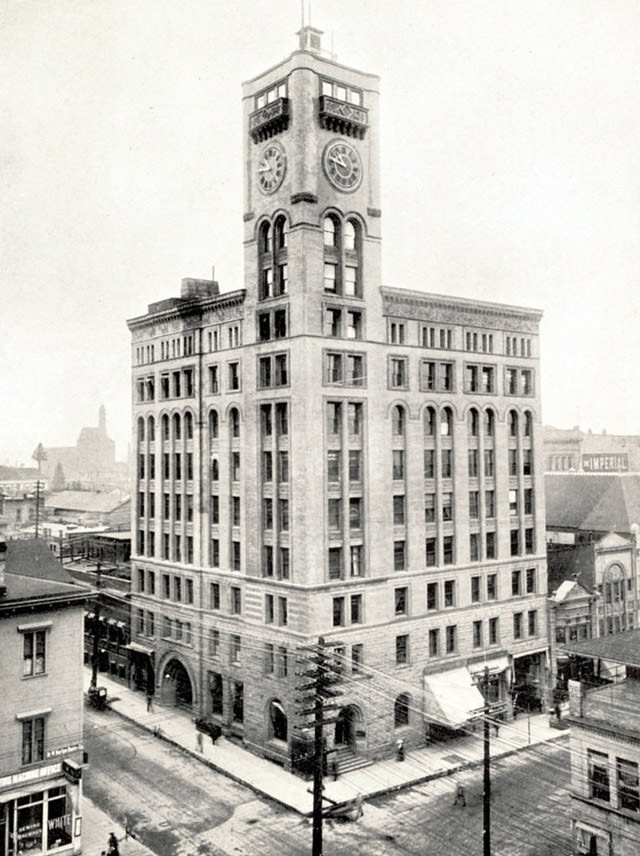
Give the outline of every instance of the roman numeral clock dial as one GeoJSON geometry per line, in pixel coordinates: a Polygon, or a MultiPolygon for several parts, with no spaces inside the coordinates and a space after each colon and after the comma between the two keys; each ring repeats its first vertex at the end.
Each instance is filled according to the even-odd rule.
{"type": "Polygon", "coordinates": [[[359,187],[362,180],[363,171],[360,157],[357,151],[351,144],[338,140],[329,143],[324,150],[323,159],[323,167],[329,181],[339,190],[346,192],[353,192],[359,187]]]}
{"type": "Polygon", "coordinates": [[[257,168],[257,183],[260,190],[266,194],[273,194],[280,186],[284,178],[286,170],[286,155],[284,149],[278,144],[272,143],[265,148],[259,157],[257,168]]]}

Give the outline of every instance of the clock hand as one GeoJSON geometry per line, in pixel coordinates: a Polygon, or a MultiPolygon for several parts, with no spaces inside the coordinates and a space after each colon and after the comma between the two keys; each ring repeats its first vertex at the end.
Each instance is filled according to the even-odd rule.
{"type": "Polygon", "coordinates": [[[330,155],[329,160],[334,162],[340,166],[346,166],[346,162],[343,156],[337,154],[334,154],[330,155]]]}

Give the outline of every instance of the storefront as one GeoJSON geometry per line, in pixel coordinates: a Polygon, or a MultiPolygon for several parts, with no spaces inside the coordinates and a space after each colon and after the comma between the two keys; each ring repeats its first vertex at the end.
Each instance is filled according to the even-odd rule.
{"type": "Polygon", "coordinates": [[[80,819],[74,809],[74,785],[57,783],[44,788],[18,795],[0,793],[0,856],[16,856],[16,854],[44,854],[65,849],[68,853],[80,851],[80,819]]]}

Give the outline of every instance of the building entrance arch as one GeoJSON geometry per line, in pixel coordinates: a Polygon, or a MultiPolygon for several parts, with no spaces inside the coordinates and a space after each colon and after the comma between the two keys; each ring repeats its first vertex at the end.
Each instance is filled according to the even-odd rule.
{"type": "Polygon", "coordinates": [[[359,730],[362,731],[362,714],[359,708],[354,705],[350,705],[341,709],[338,714],[335,726],[335,747],[346,746],[355,749],[359,730]]]}
{"type": "Polygon", "coordinates": [[[190,677],[185,667],[179,660],[174,658],[168,661],[163,670],[161,686],[161,699],[163,703],[170,704],[191,709],[193,704],[193,689],[190,677]]]}

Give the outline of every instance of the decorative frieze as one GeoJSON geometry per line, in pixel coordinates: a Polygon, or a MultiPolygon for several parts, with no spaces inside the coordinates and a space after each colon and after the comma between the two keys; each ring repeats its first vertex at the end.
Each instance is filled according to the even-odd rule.
{"type": "Polygon", "coordinates": [[[288,128],[290,118],[289,99],[285,97],[281,97],[269,104],[252,112],[249,118],[249,131],[254,143],[258,143],[268,139],[284,131],[288,128]]]}

